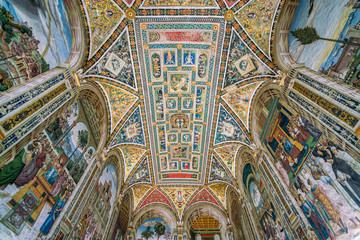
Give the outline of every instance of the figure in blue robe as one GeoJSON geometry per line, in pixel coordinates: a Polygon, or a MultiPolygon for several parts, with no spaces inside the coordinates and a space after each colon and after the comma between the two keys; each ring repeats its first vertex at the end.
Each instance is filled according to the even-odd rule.
{"type": "Polygon", "coordinates": [[[59,216],[62,209],[65,206],[66,202],[65,200],[59,199],[55,204],[46,220],[45,221],[40,229],[41,233],[45,235],[47,235],[58,216],[59,216]]]}
{"type": "Polygon", "coordinates": [[[42,175],[46,178],[46,179],[50,185],[53,185],[58,175],[58,174],[55,168],[53,167],[55,166],[51,166],[50,170],[42,175]]]}
{"type": "MultiPolygon", "coordinates": [[[[319,239],[324,240],[328,239],[330,234],[330,231],[328,227],[325,222],[316,208],[312,203],[307,200],[305,200],[301,207],[312,228],[319,239]]],[[[332,236],[329,237],[332,239],[332,236]]]]}

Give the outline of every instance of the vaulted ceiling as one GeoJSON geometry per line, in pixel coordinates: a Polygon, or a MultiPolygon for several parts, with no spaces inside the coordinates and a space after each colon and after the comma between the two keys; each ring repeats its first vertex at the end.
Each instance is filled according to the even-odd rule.
{"type": "Polygon", "coordinates": [[[239,0],[235,1],[221,0],[109,0],[105,1],[93,0],[82,0],[83,16],[88,36],[88,57],[84,63],[82,78],[96,84],[102,92],[107,101],[109,129],[108,150],[115,149],[121,152],[124,162],[124,181],[123,190],[132,189],[134,198],[134,208],[139,209],[147,204],[159,202],[177,210],[180,219],[185,207],[200,201],[210,202],[222,208],[226,207],[225,193],[228,186],[236,186],[236,162],[237,152],[245,145],[249,146],[252,142],[250,117],[252,109],[252,101],[263,84],[278,77],[278,70],[271,58],[273,32],[281,6],[282,0],[239,0]]]}

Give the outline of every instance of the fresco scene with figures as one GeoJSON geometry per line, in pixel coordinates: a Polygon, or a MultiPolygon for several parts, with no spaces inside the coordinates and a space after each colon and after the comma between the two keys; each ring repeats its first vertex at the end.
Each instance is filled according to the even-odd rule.
{"type": "Polygon", "coordinates": [[[1,34],[2,39],[0,44],[1,48],[0,53],[1,53],[2,63],[0,69],[0,91],[2,92],[8,89],[49,70],[66,61],[69,56],[72,41],[71,30],[69,19],[63,0],[49,2],[35,1],[37,2],[26,1],[26,2],[14,0],[0,0],[2,33],[1,34]]]}
{"type": "Polygon", "coordinates": [[[0,239],[49,240],[273,240],[360,240],[360,93],[359,40],[360,2],[356,0],[127,0],[0,0],[0,239]]]}

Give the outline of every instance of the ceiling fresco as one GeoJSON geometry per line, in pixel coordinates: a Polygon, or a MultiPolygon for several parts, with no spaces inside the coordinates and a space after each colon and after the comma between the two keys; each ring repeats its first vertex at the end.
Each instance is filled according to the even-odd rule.
{"type": "Polygon", "coordinates": [[[229,186],[236,186],[235,176],[236,154],[241,147],[252,144],[250,115],[252,111],[252,101],[264,83],[280,77],[280,72],[271,58],[272,44],[272,36],[283,1],[279,0],[241,0],[235,1],[223,0],[159,0],[109,0],[104,3],[98,0],[80,0],[88,36],[88,57],[84,60],[82,77],[98,86],[107,102],[109,133],[107,144],[108,151],[115,148],[122,153],[124,182],[122,195],[131,188],[135,213],[149,204],[160,203],[174,209],[180,219],[187,208],[199,202],[209,202],[221,208],[226,208],[226,193],[229,186]]]}

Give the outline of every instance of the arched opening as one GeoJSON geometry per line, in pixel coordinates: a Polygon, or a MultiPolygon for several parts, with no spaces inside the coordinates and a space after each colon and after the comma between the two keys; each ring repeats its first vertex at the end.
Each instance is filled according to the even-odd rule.
{"type": "Polygon", "coordinates": [[[151,229],[155,226],[156,222],[161,222],[165,226],[165,230],[164,235],[162,235],[163,239],[170,239],[173,235],[176,229],[177,225],[177,220],[176,215],[173,210],[167,206],[163,204],[159,204],[151,204],[144,207],[137,212],[134,216],[130,225],[133,230],[133,234],[136,240],[140,236],[145,229],[145,232],[148,224],[151,229]]]}
{"type": "Polygon", "coordinates": [[[168,223],[161,218],[157,217],[153,217],[144,221],[137,230],[135,238],[137,239],[141,239],[154,238],[164,240],[170,240],[171,238],[171,231],[169,226],[168,223]]]}
{"type": "Polygon", "coordinates": [[[184,218],[184,229],[188,230],[188,235],[190,239],[194,239],[199,236],[203,239],[207,239],[203,237],[208,237],[213,240],[215,234],[219,234],[221,237],[221,239],[227,239],[227,232],[228,222],[227,217],[222,210],[218,207],[214,205],[208,203],[204,203],[200,202],[189,207],[186,211],[184,218]],[[199,227],[206,227],[205,231],[199,227]],[[209,233],[202,233],[207,231],[209,233]],[[209,224],[213,222],[213,225],[209,224]]]}
{"type": "Polygon", "coordinates": [[[205,239],[214,240],[216,235],[217,236],[219,237],[220,230],[220,226],[221,226],[219,221],[212,217],[206,216],[203,216],[196,218],[191,224],[190,234],[191,238],[194,236],[198,237],[196,238],[202,237],[199,239],[205,239]]]}
{"type": "Polygon", "coordinates": [[[240,240],[245,239],[244,231],[244,227],[245,227],[242,221],[242,217],[244,213],[241,207],[242,203],[240,200],[240,196],[232,189],[230,189],[228,195],[227,208],[229,213],[229,217],[232,228],[233,235],[234,239],[238,239],[240,240]]]}

